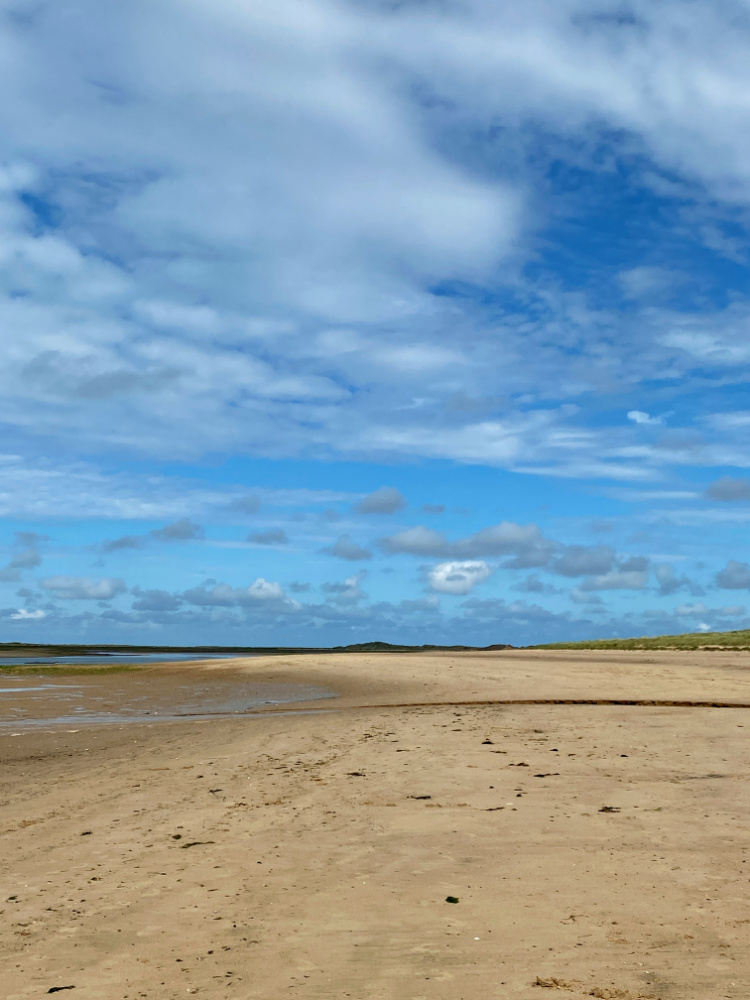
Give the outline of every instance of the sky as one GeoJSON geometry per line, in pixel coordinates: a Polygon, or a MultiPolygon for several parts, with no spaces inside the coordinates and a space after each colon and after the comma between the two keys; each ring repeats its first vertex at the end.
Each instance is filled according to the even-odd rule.
{"type": "Polygon", "coordinates": [[[0,0],[0,641],[328,646],[367,641],[485,645],[750,628],[750,59],[749,0],[283,0],[0,0]]]}

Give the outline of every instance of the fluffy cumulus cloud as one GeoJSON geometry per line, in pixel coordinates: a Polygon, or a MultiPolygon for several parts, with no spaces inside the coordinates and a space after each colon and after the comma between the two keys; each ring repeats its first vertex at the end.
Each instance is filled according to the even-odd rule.
{"type": "Polygon", "coordinates": [[[648,580],[649,560],[645,557],[632,557],[619,562],[613,570],[588,577],[578,586],[581,591],[619,590],[642,590],[647,586],[648,580]]]}
{"type": "Polygon", "coordinates": [[[349,534],[343,534],[331,545],[321,550],[324,554],[348,561],[357,561],[368,560],[372,558],[372,554],[369,550],[358,544],[353,540],[349,534]]]}
{"type": "Polygon", "coordinates": [[[590,546],[572,545],[566,547],[560,557],[554,560],[552,567],[556,573],[565,576],[572,577],[585,576],[591,574],[607,574],[615,563],[616,553],[610,546],[590,546]]]}
{"type": "Polygon", "coordinates": [[[38,609],[31,611],[25,608],[21,608],[15,613],[10,615],[11,620],[24,621],[38,621],[46,617],[46,613],[43,609],[38,609]]]}
{"type": "Polygon", "coordinates": [[[169,612],[176,611],[183,603],[181,598],[163,589],[143,589],[137,586],[132,591],[135,598],[132,604],[133,610],[140,612],[169,612]]]}
{"type": "Polygon", "coordinates": [[[705,593],[704,588],[686,575],[678,575],[671,564],[664,563],[654,566],[654,573],[658,586],[660,595],[667,596],[684,589],[688,591],[695,596],[705,593]]]}
{"type": "Polygon", "coordinates": [[[0,569],[0,582],[15,582],[21,579],[23,571],[34,569],[42,563],[42,557],[39,551],[39,544],[49,539],[46,535],[41,535],[31,531],[16,531],[15,536],[15,549],[6,565],[0,569]]]}
{"type": "Polygon", "coordinates": [[[729,560],[723,569],[716,574],[716,585],[722,589],[750,589],[750,564],[736,560],[729,560]]]}
{"type": "Polygon", "coordinates": [[[282,587],[277,582],[270,582],[261,577],[253,582],[247,589],[247,594],[252,600],[267,601],[273,601],[286,599],[282,587]]]}
{"type": "Polygon", "coordinates": [[[662,423],[662,418],[658,417],[654,417],[644,411],[632,410],[627,413],[627,418],[636,424],[643,425],[657,425],[662,423]]]}
{"type": "Polygon", "coordinates": [[[398,489],[391,487],[382,487],[365,497],[356,505],[355,509],[358,513],[367,514],[392,514],[405,508],[407,504],[406,500],[398,489]]]}
{"type": "Polygon", "coordinates": [[[237,588],[210,580],[199,586],[186,590],[181,596],[187,603],[203,607],[243,607],[258,605],[258,603],[270,603],[295,604],[286,594],[280,584],[258,577],[250,586],[237,588]]]}
{"type": "Polygon", "coordinates": [[[553,573],[567,577],[589,577],[588,586],[592,589],[600,584],[603,588],[632,587],[645,585],[648,560],[635,556],[619,562],[616,551],[608,545],[567,545],[544,536],[536,524],[522,525],[511,522],[503,522],[452,542],[444,534],[423,526],[417,526],[381,539],[378,546],[388,555],[407,554],[417,556],[452,557],[456,559],[505,556],[504,569],[544,568],[553,573]],[[637,577],[623,574],[638,573],[637,577]]]}
{"type": "Polygon", "coordinates": [[[464,559],[482,556],[513,556],[509,564],[514,568],[522,568],[547,565],[558,546],[544,537],[536,525],[521,525],[510,522],[503,522],[497,525],[482,529],[473,535],[451,542],[444,534],[423,526],[416,526],[380,540],[379,547],[387,554],[404,554],[464,559]]]}
{"type": "Polygon", "coordinates": [[[464,595],[470,593],[477,584],[481,583],[490,577],[492,570],[483,560],[475,561],[451,561],[438,564],[432,567],[428,572],[427,577],[431,588],[437,592],[456,595],[464,595]]]}
{"type": "Polygon", "coordinates": [[[671,610],[652,609],[639,614],[611,615],[598,595],[575,590],[571,594],[576,613],[545,608],[537,604],[488,596],[479,598],[458,592],[484,573],[456,566],[443,570],[443,582],[453,589],[448,593],[437,591],[425,599],[371,600],[362,588],[365,572],[318,586],[324,600],[299,602],[286,597],[280,585],[260,577],[245,588],[210,581],[181,593],[134,588],[132,607],[103,607],[91,609],[85,605],[70,616],[54,605],[0,608],[0,616],[19,637],[31,634],[38,640],[44,635],[72,641],[80,628],[85,628],[92,641],[132,641],[133,631],[160,629],[165,641],[176,644],[188,641],[265,645],[334,645],[380,637],[393,642],[424,642],[426,633],[431,642],[483,646],[503,641],[518,645],[557,640],[667,633],[688,630],[750,627],[746,609],[742,604],[711,608],[700,603],[679,605],[671,610]],[[451,610],[441,604],[450,597],[451,610]]]}
{"type": "Polygon", "coordinates": [[[329,582],[323,583],[321,588],[333,605],[355,605],[364,599],[365,595],[361,585],[366,576],[366,572],[362,571],[347,578],[342,582],[329,582]]]}
{"type": "Polygon", "coordinates": [[[714,628],[733,628],[738,624],[732,620],[746,617],[747,611],[746,607],[741,605],[729,605],[718,608],[710,608],[700,601],[693,604],[678,605],[673,610],[674,617],[678,619],[700,619],[701,621],[698,627],[700,631],[709,631],[714,628]]]}

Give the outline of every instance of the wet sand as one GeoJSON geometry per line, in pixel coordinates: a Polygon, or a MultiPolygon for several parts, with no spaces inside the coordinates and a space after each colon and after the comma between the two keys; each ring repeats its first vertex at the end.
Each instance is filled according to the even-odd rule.
{"type": "Polygon", "coordinates": [[[0,971],[4,997],[15,1000],[70,986],[77,998],[280,997],[442,1000],[595,996],[611,1000],[746,997],[750,974],[750,799],[747,794],[750,721],[750,653],[507,652],[276,657],[194,664],[102,677],[115,704],[149,677],[162,709],[169,705],[171,687],[302,684],[339,693],[335,699],[300,703],[301,715],[271,704],[245,717],[42,727],[0,731],[0,971]],[[748,707],[688,707],[694,702],[748,707]]]}
{"type": "Polygon", "coordinates": [[[20,730],[22,735],[28,728],[47,730],[61,726],[146,722],[151,718],[166,721],[247,714],[269,706],[320,700],[332,696],[333,692],[304,682],[280,681],[272,677],[250,677],[240,669],[209,670],[204,660],[191,670],[180,670],[172,666],[151,665],[146,668],[127,668],[121,672],[102,672],[89,668],[80,672],[71,672],[59,667],[47,667],[42,674],[0,674],[0,732],[20,730]]]}

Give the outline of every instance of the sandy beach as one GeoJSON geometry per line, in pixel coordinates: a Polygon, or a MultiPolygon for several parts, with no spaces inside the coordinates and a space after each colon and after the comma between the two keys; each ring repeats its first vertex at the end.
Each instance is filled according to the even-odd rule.
{"type": "MultiPolygon", "coordinates": [[[[750,978],[750,799],[747,794],[750,723],[750,653],[669,653],[504,651],[488,653],[316,655],[179,664],[99,678],[114,705],[136,684],[150,683],[163,710],[169,707],[171,685],[299,685],[337,693],[329,699],[264,707],[250,715],[76,726],[71,724],[0,729],[0,865],[0,971],[6,1000],[35,997],[59,990],[78,1000],[124,998],[366,998],[370,1000],[483,1000],[491,998],[596,997],[612,1000],[746,997],[750,978]]],[[[39,713],[55,714],[37,699],[39,713]]]]}

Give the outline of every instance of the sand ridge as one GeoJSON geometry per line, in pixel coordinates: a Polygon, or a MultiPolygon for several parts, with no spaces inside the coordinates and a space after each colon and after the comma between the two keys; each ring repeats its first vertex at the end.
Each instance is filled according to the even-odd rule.
{"type": "MultiPolygon", "coordinates": [[[[98,728],[1,738],[0,831],[3,846],[0,940],[4,995],[19,1000],[71,985],[71,997],[358,997],[409,1000],[539,997],[670,998],[745,997],[748,974],[750,803],[747,796],[749,710],[621,705],[456,705],[452,701],[553,698],[750,701],[748,654],[528,654],[514,653],[266,658],[223,665],[256,678],[295,679],[337,689],[336,712],[98,728]]],[[[178,666],[175,681],[201,666],[178,666]]]]}

